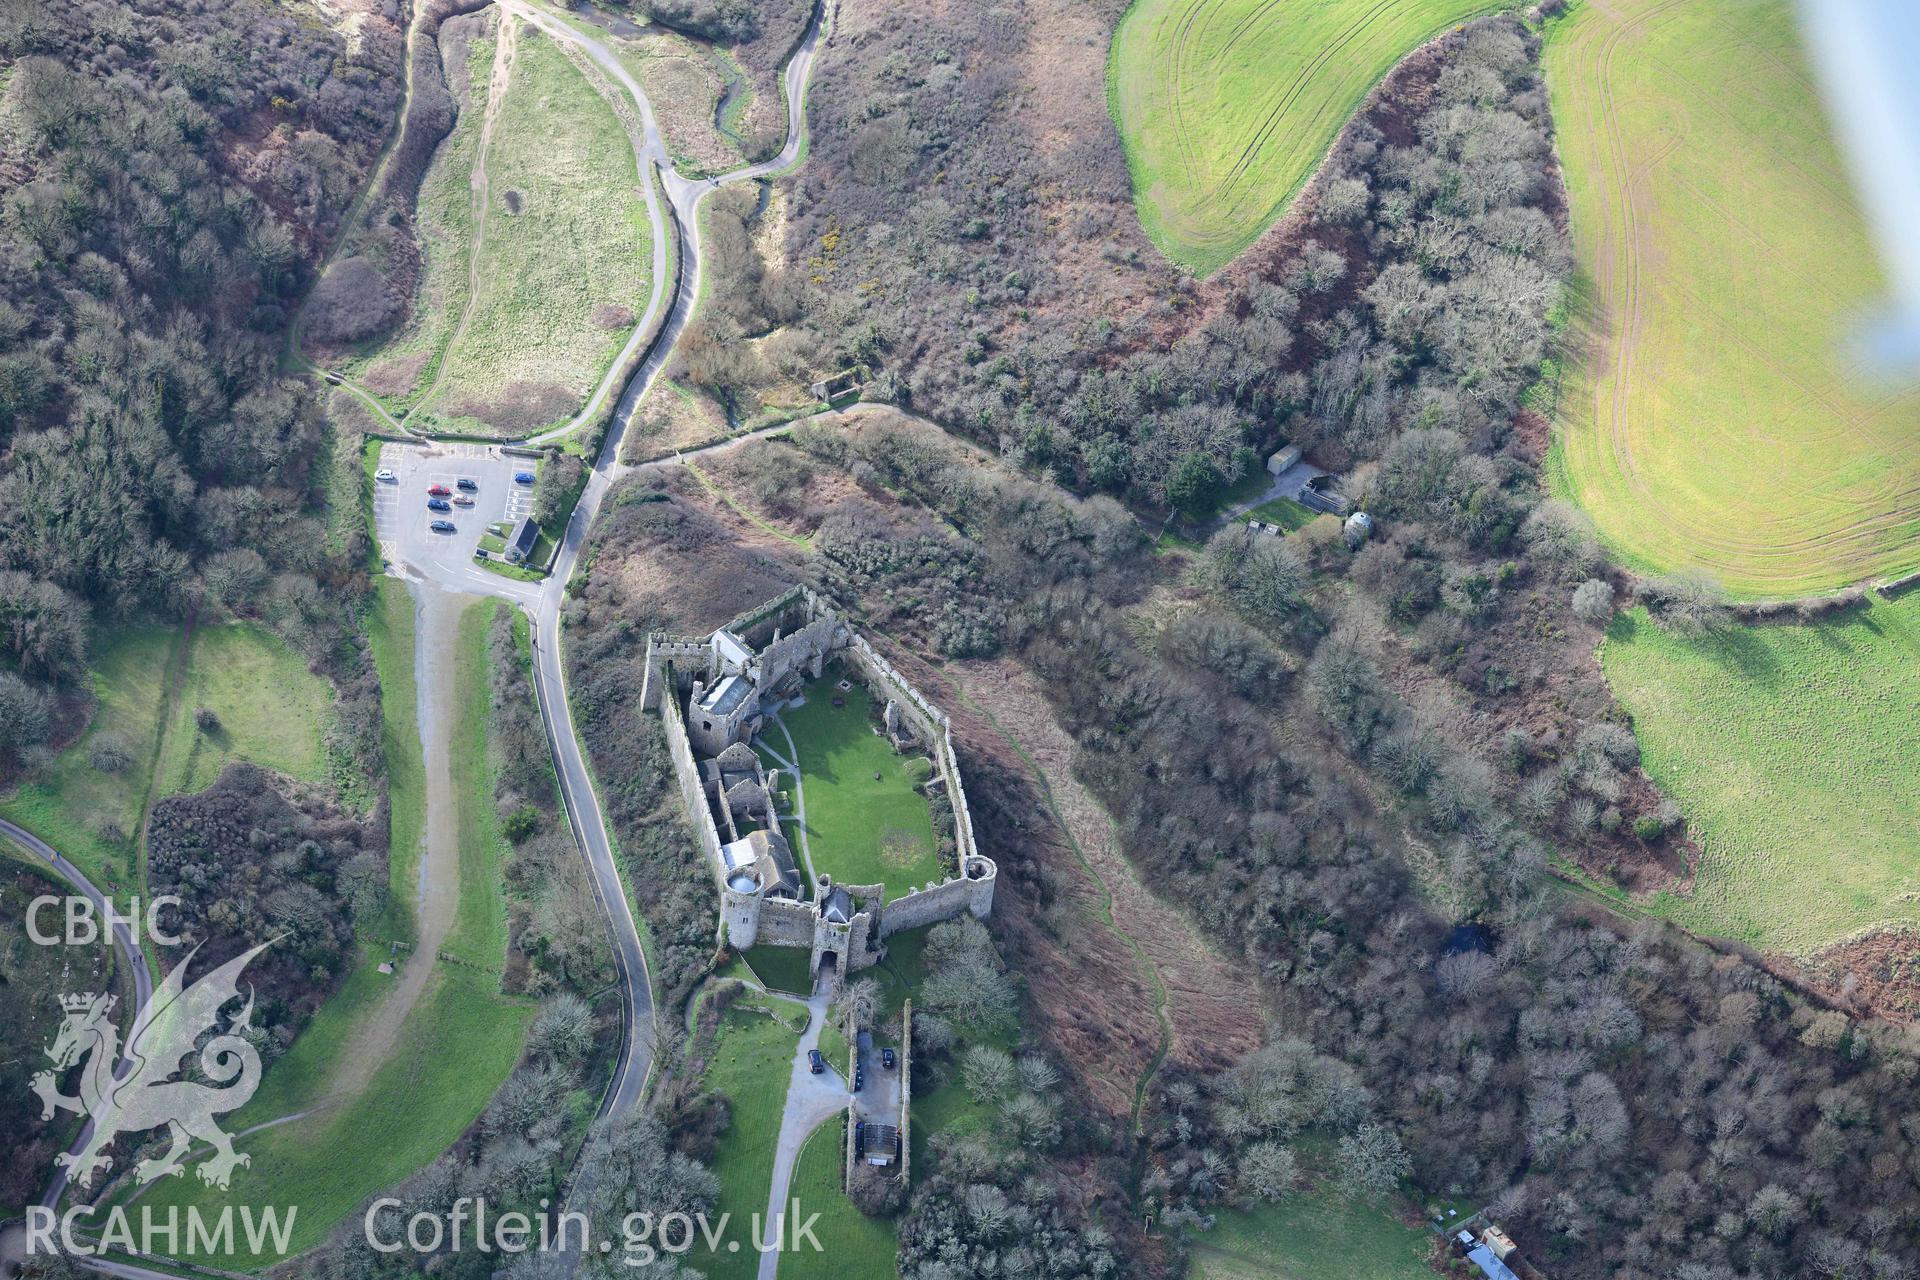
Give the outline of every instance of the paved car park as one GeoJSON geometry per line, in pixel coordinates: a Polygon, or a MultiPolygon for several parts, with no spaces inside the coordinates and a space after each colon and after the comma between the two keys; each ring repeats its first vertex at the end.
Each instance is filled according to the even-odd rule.
{"type": "Polygon", "coordinates": [[[386,443],[382,446],[378,467],[394,473],[394,481],[376,481],[374,497],[375,527],[382,555],[390,562],[444,582],[483,581],[496,587],[505,580],[478,566],[473,556],[488,525],[503,522],[511,525],[532,511],[532,486],[514,483],[514,473],[535,471],[535,459],[507,454],[500,446],[475,443],[386,443]],[[429,488],[437,484],[449,489],[448,502],[459,496],[472,497],[474,504],[437,512],[428,508],[429,488]],[[436,519],[453,523],[453,533],[435,532],[431,526],[436,519]],[[462,478],[474,482],[476,489],[463,493],[457,484],[462,478]]]}

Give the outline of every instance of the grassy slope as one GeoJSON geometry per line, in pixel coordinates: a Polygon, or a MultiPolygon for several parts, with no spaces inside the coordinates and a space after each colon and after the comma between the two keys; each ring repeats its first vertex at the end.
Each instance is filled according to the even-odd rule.
{"type": "Polygon", "coordinates": [[[1425,1230],[1406,1227],[1378,1206],[1354,1203],[1349,1197],[1329,1187],[1295,1195],[1282,1202],[1248,1212],[1222,1211],[1214,1228],[1198,1238],[1188,1280],[1341,1280],[1363,1276],[1370,1280],[1432,1280],[1435,1273],[1426,1263],[1432,1238],[1425,1230]]]}
{"type": "Polygon", "coordinates": [[[1556,483],[1590,511],[1619,555],[1637,568],[1702,567],[1744,595],[1798,595],[1914,564],[1920,524],[1920,391],[1898,393],[1861,381],[1839,350],[1861,308],[1880,294],[1882,279],[1826,126],[1786,0],[1700,0],[1682,5],[1628,0],[1618,4],[1583,3],[1551,30],[1545,59],[1581,267],[1590,277],[1593,353],[1565,395],[1556,483]]]}
{"type": "Polygon", "coordinates": [[[0,805],[0,814],[44,838],[104,889],[131,889],[137,884],[132,863],[132,840],[139,828],[163,729],[166,678],[183,632],[176,628],[132,627],[102,633],[95,639],[90,677],[97,707],[86,734],[0,805]],[[117,774],[101,773],[90,764],[90,751],[101,735],[116,735],[132,757],[132,765],[117,774]],[[111,822],[123,833],[119,840],[102,836],[101,827],[111,822]]]}
{"type": "Polygon", "coordinates": [[[780,1267],[781,1280],[886,1280],[897,1275],[897,1237],[893,1219],[866,1217],[843,1193],[844,1125],[837,1121],[822,1126],[809,1137],[795,1166],[791,1195],[797,1200],[800,1221],[819,1213],[812,1232],[823,1248],[817,1253],[805,1248],[782,1257],[780,1267]]]}
{"type": "Polygon", "coordinates": [[[484,424],[455,416],[452,407],[466,396],[490,397],[514,381],[560,385],[582,402],[623,343],[628,329],[603,330],[588,319],[597,303],[622,304],[638,316],[647,300],[650,255],[647,219],[627,135],[617,115],[550,39],[528,28],[522,30],[511,80],[498,117],[487,165],[491,197],[481,254],[480,288],[466,333],[447,354],[444,380],[434,402],[422,407],[446,429],[484,429],[484,424]],[[504,201],[509,190],[520,194],[522,212],[510,214],[504,201]]]}
{"type": "MultiPolygon", "coordinates": [[[[886,883],[891,898],[941,876],[928,803],[916,787],[920,778],[912,758],[896,754],[883,737],[870,729],[870,695],[858,681],[844,693],[835,688],[836,672],[832,671],[809,687],[804,706],[783,710],[782,718],[793,738],[805,793],[808,841],[816,870],[846,884],[886,883]],[[908,852],[905,857],[887,850],[889,832],[908,852]],[[834,696],[844,699],[841,708],[831,706],[834,696]]],[[[771,740],[784,749],[785,741],[776,733],[771,740]]]]}
{"type": "MultiPolygon", "coordinates": [[[[294,1112],[313,1111],[311,1116],[252,1135],[239,1144],[254,1162],[236,1174],[231,1194],[208,1190],[192,1178],[172,1180],[142,1198],[142,1205],[248,1203],[299,1206],[291,1251],[309,1250],[366,1197],[403,1179],[447,1149],[472,1122],[517,1061],[534,1004],[502,996],[495,974],[441,961],[397,1035],[397,1047],[361,1093],[347,1100],[326,1098],[340,1052],[356,1038],[362,1015],[374,1011],[390,980],[373,971],[386,949],[368,947],[340,993],[319,1013],[286,1056],[271,1066],[254,1101],[232,1118],[231,1132],[294,1112]]],[[[461,841],[460,902],[444,952],[498,969],[505,943],[497,851],[466,837],[461,841]]],[[[457,718],[451,758],[463,832],[480,809],[491,815],[491,780],[486,757],[484,708],[477,720],[465,707],[457,718]]],[[[411,680],[383,684],[383,707],[389,719],[389,767],[404,777],[422,777],[419,738],[401,739],[397,727],[415,722],[411,680]]],[[[470,608],[461,626],[454,678],[461,689],[486,689],[486,624],[469,621],[496,606],[489,601],[470,608]]],[[[411,613],[404,587],[382,583],[375,656],[383,662],[412,653],[398,644],[399,616],[411,636],[411,613]]],[[[401,839],[403,823],[420,821],[417,808],[396,805],[393,836],[401,839]]],[[[276,1259],[242,1255],[231,1264],[255,1269],[276,1259]]]]}
{"type": "MultiPolygon", "coordinates": [[[[710,1167],[721,1183],[717,1211],[731,1214],[726,1237],[743,1242],[740,1250],[689,1257],[713,1280],[743,1280],[754,1275],[759,1255],[747,1248],[753,1214],[764,1214],[771,1182],[772,1162],[783,1115],[797,1033],[753,1006],[762,998],[749,994],[725,1012],[707,1062],[705,1085],[727,1096],[731,1106],[731,1124],[719,1141],[710,1167]]],[[[784,1018],[804,1020],[804,1009],[771,1001],[779,1007],[784,1018]]]]}
{"type": "Polygon", "coordinates": [[[1503,6],[1486,0],[1136,0],[1113,37],[1109,68],[1109,102],[1127,150],[1136,204],[1147,233],[1171,260],[1201,275],[1212,273],[1249,245],[1291,201],[1372,86],[1407,52],[1464,17],[1503,6]]]}
{"type": "Polygon", "coordinates": [[[465,64],[446,67],[448,80],[464,104],[451,131],[438,148],[423,180],[415,210],[420,241],[429,248],[423,257],[420,291],[406,327],[371,351],[355,368],[355,377],[388,361],[424,357],[424,364],[408,390],[378,397],[391,413],[410,409],[432,383],[459,315],[468,298],[473,210],[472,182],[496,41],[485,37],[471,42],[465,64]]]}
{"type": "Polygon", "coordinates": [[[459,905],[453,928],[443,951],[469,964],[496,971],[502,966],[509,937],[502,888],[507,846],[492,799],[492,768],[487,756],[487,728],[491,713],[491,691],[486,662],[492,618],[506,605],[494,599],[467,606],[459,621],[460,666],[455,679],[461,698],[452,740],[451,765],[456,785],[457,818],[461,852],[459,905]]]}
{"type": "Polygon", "coordinates": [[[744,958],[761,984],[774,990],[784,991],[803,996],[810,995],[812,984],[808,972],[810,953],[806,947],[757,946],[749,949],[744,958]]]}
{"type": "Polygon", "coordinates": [[[377,933],[386,938],[405,941],[413,938],[413,904],[417,895],[418,871],[425,831],[425,786],[417,725],[417,687],[414,674],[415,622],[413,599],[404,582],[383,576],[374,580],[374,604],[368,614],[367,629],[382,692],[384,751],[389,793],[389,907],[377,933]]]}
{"type": "Polygon", "coordinates": [[[1920,918],[1910,895],[1920,887],[1913,859],[1914,779],[1920,776],[1920,624],[1920,593],[1890,603],[1879,601],[1816,624],[1755,627],[1699,642],[1680,640],[1633,613],[1616,622],[1601,652],[1609,682],[1634,717],[1649,773],[1680,802],[1705,850],[1692,896],[1662,895],[1655,906],[1692,929],[1801,953],[1871,924],[1920,918]]]}
{"type": "Polygon", "coordinates": [[[325,733],[333,695],[325,680],[311,673],[302,659],[280,639],[251,624],[200,626],[194,633],[185,684],[173,711],[157,792],[161,796],[204,790],[229,762],[243,759],[309,782],[328,781],[325,733]],[[219,719],[218,729],[200,732],[194,717],[200,708],[211,709],[219,719]]]}

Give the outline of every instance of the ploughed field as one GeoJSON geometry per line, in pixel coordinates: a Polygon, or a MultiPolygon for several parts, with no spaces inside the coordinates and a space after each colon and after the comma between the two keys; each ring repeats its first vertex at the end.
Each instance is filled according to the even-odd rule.
{"type": "Polygon", "coordinates": [[[1171,260],[1199,274],[1209,274],[1243,251],[1292,201],[1371,88],[1409,51],[1467,17],[1510,6],[1487,0],[1137,0],[1120,24],[1112,43],[1108,78],[1110,105],[1126,147],[1137,209],[1148,234],[1171,260]]]}
{"type": "Polygon", "coordinates": [[[1920,389],[1878,385],[1864,377],[1844,349],[1851,325],[1882,292],[1883,280],[1832,140],[1787,0],[1624,0],[1579,6],[1549,27],[1545,61],[1580,266],[1590,285],[1584,317],[1588,356],[1563,398],[1555,484],[1589,511],[1618,556],[1637,570],[1706,570],[1740,596],[1795,596],[1915,566],[1920,553],[1920,389]]]}

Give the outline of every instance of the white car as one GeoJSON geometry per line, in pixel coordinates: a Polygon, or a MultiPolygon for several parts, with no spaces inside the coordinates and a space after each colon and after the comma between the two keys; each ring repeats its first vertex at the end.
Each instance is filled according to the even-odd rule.
{"type": "Polygon", "coordinates": [[[376,480],[380,482],[391,483],[397,483],[397,475],[393,470],[383,468],[376,471],[376,480]]]}

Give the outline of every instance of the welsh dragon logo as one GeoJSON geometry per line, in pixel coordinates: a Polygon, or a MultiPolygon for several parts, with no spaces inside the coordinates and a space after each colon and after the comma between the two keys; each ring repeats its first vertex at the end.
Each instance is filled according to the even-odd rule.
{"type": "Polygon", "coordinates": [[[93,1125],[80,1151],[58,1155],[57,1162],[81,1188],[113,1162],[103,1151],[121,1133],[133,1134],[167,1126],[172,1144],[160,1158],[140,1161],[133,1169],[140,1184],[181,1173],[193,1139],[209,1144],[215,1152],[196,1169],[202,1181],[225,1190],[236,1167],[250,1164],[250,1157],[237,1152],[213,1117],[239,1108],[252,1097],[261,1079],[258,1051],[241,1035],[249,1026],[254,1003],[250,989],[243,1009],[219,1031],[220,1009],[239,998],[238,975],[271,941],[220,966],[187,986],[184,976],[193,953],[171,971],[134,1018],[120,1070],[119,1034],[110,1016],[116,997],[89,993],[62,996],[65,1019],[47,1052],[56,1067],[36,1073],[30,1084],[43,1103],[42,1119],[51,1119],[57,1109],[88,1116],[93,1125]],[[199,1073],[213,1085],[173,1079],[204,1033],[218,1031],[198,1051],[199,1073]],[[58,1092],[57,1076],[85,1058],[76,1098],[58,1092]]]}

